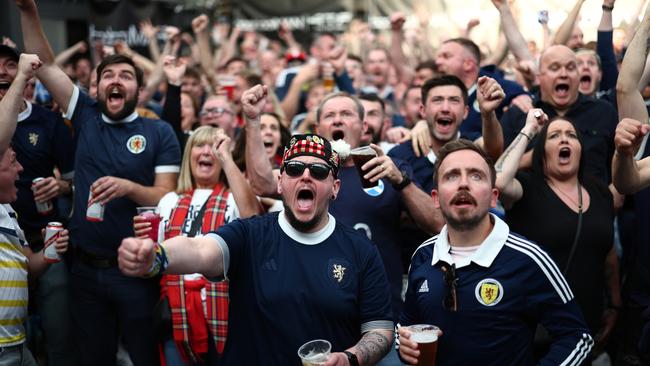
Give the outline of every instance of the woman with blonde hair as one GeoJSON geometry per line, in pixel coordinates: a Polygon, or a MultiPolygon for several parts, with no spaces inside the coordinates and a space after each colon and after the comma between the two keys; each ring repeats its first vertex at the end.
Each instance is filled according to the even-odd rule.
{"type": "MultiPolygon", "coordinates": [[[[261,212],[260,205],[245,178],[234,162],[231,154],[230,139],[221,129],[210,126],[201,126],[188,139],[185,148],[176,192],[170,192],[162,198],[158,205],[158,211],[162,217],[159,238],[167,239],[178,235],[193,236],[206,234],[235,219],[249,217],[261,212]]],[[[172,334],[164,338],[163,351],[167,365],[215,365],[223,349],[227,330],[228,298],[228,281],[213,283],[198,274],[186,275],[164,275],[161,280],[161,300],[168,300],[171,313],[171,325],[167,325],[164,330],[172,330],[172,334]]],[[[151,229],[150,223],[144,221],[140,215],[133,219],[137,237],[146,237],[151,229]]]]}

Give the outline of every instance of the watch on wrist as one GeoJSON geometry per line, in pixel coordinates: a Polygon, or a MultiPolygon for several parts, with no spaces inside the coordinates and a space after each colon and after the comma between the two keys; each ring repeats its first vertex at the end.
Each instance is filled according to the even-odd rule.
{"type": "Polygon", "coordinates": [[[350,366],[359,366],[359,363],[357,357],[354,353],[347,351],[342,352],[347,356],[350,366]]]}
{"type": "Polygon", "coordinates": [[[609,11],[609,12],[613,11],[614,7],[615,6],[608,6],[603,4],[602,6],[602,10],[605,11],[609,11]]]}
{"type": "Polygon", "coordinates": [[[401,191],[407,186],[411,183],[411,180],[407,173],[403,170],[401,172],[402,178],[402,182],[398,184],[394,184],[392,185],[395,190],[400,191],[401,191]]]}

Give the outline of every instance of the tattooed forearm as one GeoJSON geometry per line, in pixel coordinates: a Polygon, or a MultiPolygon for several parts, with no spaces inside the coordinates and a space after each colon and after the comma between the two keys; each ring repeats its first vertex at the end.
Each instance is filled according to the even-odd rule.
{"type": "Polygon", "coordinates": [[[504,163],[507,159],[510,154],[519,143],[522,138],[526,138],[522,134],[518,134],[511,144],[508,147],[501,156],[498,160],[495,166],[496,171],[498,172],[502,171],[503,165],[504,163]]]}
{"type": "Polygon", "coordinates": [[[392,342],[392,331],[384,331],[376,330],[365,333],[355,347],[356,349],[356,353],[361,365],[373,365],[380,361],[390,350],[392,342]]]}

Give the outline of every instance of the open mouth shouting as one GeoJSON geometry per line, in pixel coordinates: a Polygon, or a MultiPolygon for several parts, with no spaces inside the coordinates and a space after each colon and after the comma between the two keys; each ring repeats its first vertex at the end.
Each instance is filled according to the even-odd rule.
{"type": "Polygon", "coordinates": [[[562,147],[559,152],[559,160],[560,164],[567,164],[570,162],[571,154],[571,149],[568,147],[562,147]]]}
{"type": "Polygon", "coordinates": [[[117,110],[121,108],[124,104],[125,98],[125,91],[120,87],[116,85],[110,86],[107,90],[107,105],[109,109],[113,110],[117,110]]]}
{"type": "Polygon", "coordinates": [[[332,132],[332,141],[340,140],[340,139],[344,140],[345,136],[345,132],[343,130],[339,129],[334,129],[332,132]]]}
{"type": "Polygon", "coordinates": [[[9,88],[11,84],[11,82],[2,80],[1,82],[0,80],[0,95],[5,95],[9,88]]]}
{"type": "Polygon", "coordinates": [[[587,91],[591,91],[592,83],[592,79],[591,75],[587,74],[583,74],[580,78],[580,88],[579,88],[583,93],[587,91]]]}
{"type": "Polygon", "coordinates": [[[568,83],[560,82],[555,85],[555,86],[554,90],[556,95],[560,98],[567,98],[569,97],[569,93],[570,87],[568,83]]]}
{"type": "Polygon", "coordinates": [[[315,206],[315,192],[311,188],[307,187],[303,187],[298,189],[296,197],[296,211],[305,213],[306,212],[310,212],[315,206]]]}
{"type": "Polygon", "coordinates": [[[454,124],[454,118],[450,115],[443,115],[441,116],[437,116],[436,120],[436,130],[441,133],[443,134],[447,134],[453,132],[454,124]]]}

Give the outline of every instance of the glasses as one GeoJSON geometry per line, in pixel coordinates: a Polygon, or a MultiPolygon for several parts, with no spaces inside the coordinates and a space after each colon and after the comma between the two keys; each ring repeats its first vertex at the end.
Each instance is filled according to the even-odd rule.
{"type": "Polygon", "coordinates": [[[446,263],[443,263],[441,269],[443,273],[443,278],[445,283],[447,287],[447,291],[444,298],[442,303],[445,310],[456,312],[457,310],[457,301],[456,290],[458,278],[456,277],[456,273],[455,264],[450,265],[446,263]]]}
{"type": "Polygon", "coordinates": [[[324,180],[328,177],[331,167],[325,164],[319,163],[306,163],[299,161],[288,161],[283,164],[283,170],[291,177],[297,177],[302,176],[307,167],[311,176],[315,179],[320,181],[324,180]]]}
{"type": "Polygon", "coordinates": [[[217,116],[220,116],[224,114],[231,114],[233,113],[229,110],[225,108],[221,107],[213,107],[215,108],[211,108],[205,109],[200,112],[200,116],[207,116],[211,114],[213,114],[217,116]]]}

